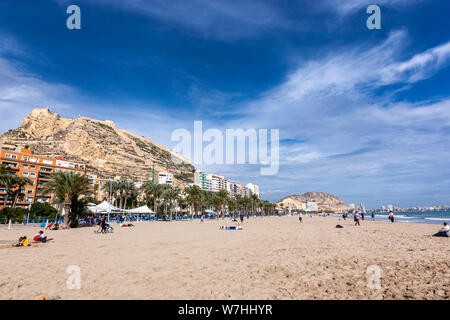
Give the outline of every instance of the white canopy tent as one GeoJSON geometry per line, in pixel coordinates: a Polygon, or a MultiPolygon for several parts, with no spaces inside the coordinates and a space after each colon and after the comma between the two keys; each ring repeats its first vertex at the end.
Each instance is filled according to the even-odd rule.
{"type": "Polygon", "coordinates": [[[154,212],[145,205],[140,207],[128,210],[124,210],[127,212],[133,214],[153,214],[154,212]]]}
{"type": "Polygon", "coordinates": [[[113,205],[106,201],[104,201],[98,205],[92,204],[93,203],[88,204],[88,210],[92,212],[93,213],[99,214],[116,213],[120,213],[141,214],[153,214],[154,212],[145,205],[145,206],[140,207],[128,210],[124,209],[121,209],[113,205]]]}

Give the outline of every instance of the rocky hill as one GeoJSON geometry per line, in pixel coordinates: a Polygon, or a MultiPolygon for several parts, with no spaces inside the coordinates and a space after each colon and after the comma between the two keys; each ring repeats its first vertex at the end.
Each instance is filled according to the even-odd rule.
{"type": "Polygon", "coordinates": [[[343,210],[347,210],[348,206],[340,199],[336,196],[325,193],[319,192],[308,192],[301,195],[292,195],[284,198],[276,202],[279,206],[282,202],[284,205],[284,207],[288,207],[294,209],[302,209],[304,201],[315,201],[317,204],[318,210],[339,212],[343,210]]]}
{"type": "Polygon", "coordinates": [[[28,146],[34,154],[50,156],[61,156],[73,161],[80,161],[86,163],[88,172],[106,178],[113,176],[119,176],[135,180],[150,180],[152,176],[152,160],[155,165],[155,171],[172,173],[174,177],[174,184],[182,186],[193,182],[193,173],[195,169],[190,162],[181,155],[174,152],[145,138],[117,128],[112,121],[100,121],[80,116],[75,119],[63,118],[47,109],[36,108],[23,121],[20,127],[9,131],[0,136],[0,146],[12,148],[19,146],[28,146]]]}

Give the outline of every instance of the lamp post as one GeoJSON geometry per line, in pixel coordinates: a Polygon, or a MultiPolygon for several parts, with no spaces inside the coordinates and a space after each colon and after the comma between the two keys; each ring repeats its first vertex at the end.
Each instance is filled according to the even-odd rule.
{"type": "Polygon", "coordinates": [[[112,194],[112,179],[110,179],[110,185],[109,200],[108,218],[108,223],[110,219],[111,208],[112,194]]]}

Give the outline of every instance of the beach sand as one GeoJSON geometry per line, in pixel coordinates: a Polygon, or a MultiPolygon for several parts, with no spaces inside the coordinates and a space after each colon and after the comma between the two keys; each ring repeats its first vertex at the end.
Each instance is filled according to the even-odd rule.
{"type": "Polygon", "coordinates": [[[351,219],[339,221],[345,228],[335,229],[338,217],[310,217],[305,214],[301,225],[296,216],[245,219],[242,231],[219,230],[219,225],[231,225],[231,220],[163,222],[137,222],[135,228],[120,228],[114,223],[115,232],[111,234],[94,234],[94,227],[45,232],[55,241],[26,248],[4,248],[5,242],[17,240],[23,234],[32,238],[40,227],[15,227],[10,230],[0,228],[0,299],[39,299],[43,296],[58,296],[64,299],[450,299],[450,239],[430,237],[441,227],[436,225],[363,221],[357,228],[351,219]],[[78,265],[81,271],[81,288],[69,290],[65,284],[70,275],[66,272],[68,265],[78,265]],[[374,276],[366,271],[369,266],[378,266],[381,274],[381,289],[366,283],[374,276]]]}

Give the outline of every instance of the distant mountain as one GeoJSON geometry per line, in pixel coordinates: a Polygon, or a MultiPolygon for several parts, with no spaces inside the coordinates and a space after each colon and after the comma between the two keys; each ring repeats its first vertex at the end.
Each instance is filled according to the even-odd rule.
{"type": "Polygon", "coordinates": [[[113,176],[119,176],[137,180],[150,180],[152,176],[152,159],[155,163],[155,172],[167,172],[174,175],[174,184],[182,186],[193,182],[194,173],[195,169],[191,163],[181,155],[173,152],[165,147],[155,143],[145,138],[117,128],[112,121],[101,121],[80,116],[75,119],[64,118],[46,108],[35,108],[23,121],[20,127],[9,131],[0,136],[0,146],[5,147],[28,146],[34,154],[50,156],[61,156],[74,161],[81,161],[86,163],[88,172],[106,178],[113,176]]]}
{"type": "Polygon", "coordinates": [[[308,192],[301,195],[292,195],[279,200],[277,203],[278,205],[282,203],[284,204],[284,207],[289,207],[295,209],[301,209],[303,201],[315,201],[317,204],[318,210],[329,211],[334,211],[336,212],[349,209],[348,207],[342,200],[335,196],[326,193],[318,192],[308,192]]]}

